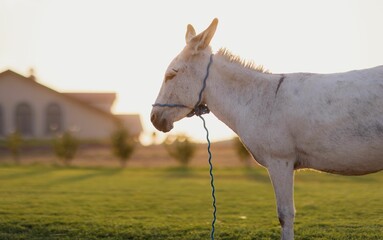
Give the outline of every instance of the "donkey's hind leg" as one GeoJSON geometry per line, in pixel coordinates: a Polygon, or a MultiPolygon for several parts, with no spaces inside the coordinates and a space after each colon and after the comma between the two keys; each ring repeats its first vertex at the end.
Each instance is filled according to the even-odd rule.
{"type": "Polygon", "coordinates": [[[271,160],[268,169],[269,175],[272,182],[275,193],[277,205],[277,210],[280,224],[282,229],[281,234],[281,240],[294,240],[294,218],[295,214],[293,194],[294,168],[292,161],[284,160],[271,160]]]}

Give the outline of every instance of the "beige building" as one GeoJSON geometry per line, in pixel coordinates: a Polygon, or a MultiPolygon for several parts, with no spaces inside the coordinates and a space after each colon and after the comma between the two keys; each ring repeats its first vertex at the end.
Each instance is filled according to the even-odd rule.
{"type": "Polygon", "coordinates": [[[34,77],[25,77],[10,70],[0,73],[0,139],[17,130],[26,138],[46,139],[65,131],[72,131],[79,139],[104,139],[109,138],[111,133],[121,125],[127,128],[132,135],[138,138],[142,130],[141,120],[139,115],[116,115],[111,113],[111,109],[116,97],[116,93],[64,93],[58,92],[37,82],[34,77]]]}

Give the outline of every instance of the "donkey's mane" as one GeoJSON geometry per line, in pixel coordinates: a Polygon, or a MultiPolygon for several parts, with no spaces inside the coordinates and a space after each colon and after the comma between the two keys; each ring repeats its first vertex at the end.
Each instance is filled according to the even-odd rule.
{"type": "Polygon", "coordinates": [[[267,69],[265,69],[263,65],[260,65],[256,64],[252,61],[243,60],[240,56],[232,54],[229,50],[225,48],[221,48],[217,53],[218,55],[223,57],[224,58],[228,61],[236,63],[246,68],[247,68],[263,73],[269,73],[271,72],[267,69]]]}

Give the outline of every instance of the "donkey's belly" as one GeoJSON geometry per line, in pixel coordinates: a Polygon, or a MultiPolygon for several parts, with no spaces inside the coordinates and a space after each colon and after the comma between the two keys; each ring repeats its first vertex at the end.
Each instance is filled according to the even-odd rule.
{"type": "Polygon", "coordinates": [[[383,170],[383,141],[378,149],[377,144],[362,144],[358,147],[346,146],[345,145],[326,151],[304,150],[300,149],[297,153],[296,164],[295,163],[296,169],[305,168],[309,168],[325,172],[346,175],[361,175],[375,172],[383,170]]]}
{"type": "Polygon", "coordinates": [[[332,120],[328,120],[324,118],[317,117],[317,125],[306,126],[306,131],[297,135],[297,166],[312,168],[322,171],[327,172],[348,175],[360,175],[379,171],[383,169],[383,122],[380,120],[383,119],[383,115],[377,110],[371,114],[359,112],[358,118],[354,119],[343,116],[337,116],[332,115],[332,120]]]}
{"type": "Polygon", "coordinates": [[[317,166],[317,164],[311,164],[313,165],[308,167],[308,168],[318,170],[324,172],[337,174],[344,175],[363,175],[376,172],[383,170],[383,166],[378,166],[374,165],[368,166],[360,166],[359,164],[351,165],[338,165],[334,164],[328,165],[321,165],[317,166]]]}

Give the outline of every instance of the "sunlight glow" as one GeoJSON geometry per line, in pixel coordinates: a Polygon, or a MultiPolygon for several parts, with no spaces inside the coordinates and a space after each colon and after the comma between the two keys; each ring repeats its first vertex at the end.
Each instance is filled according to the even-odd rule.
{"type": "MultiPolygon", "coordinates": [[[[194,24],[197,32],[203,30],[215,16],[220,20],[216,34],[212,42],[212,47],[216,51],[221,47],[225,47],[244,58],[263,65],[273,73],[302,71],[317,72],[337,72],[376,66],[383,63],[383,33],[380,29],[383,21],[383,2],[371,0],[307,1],[300,0],[286,1],[250,1],[240,0],[235,2],[209,1],[195,0],[186,10],[183,4],[173,4],[171,0],[159,1],[99,1],[89,0],[77,1],[73,0],[61,1],[41,0],[37,1],[21,0],[0,0],[0,72],[9,68],[27,76],[31,66],[35,69],[38,81],[60,91],[113,91],[118,93],[118,98],[113,111],[120,113],[141,113],[147,142],[154,130],[149,118],[150,110],[158,92],[166,67],[172,59],[184,46],[184,34],[188,23],[194,24]]],[[[181,132],[191,136],[198,141],[204,141],[205,137],[199,118],[192,118],[176,123],[174,133],[181,132]]],[[[212,115],[206,118],[213,140],[229,139],[235,134],[212,115]]]]}

